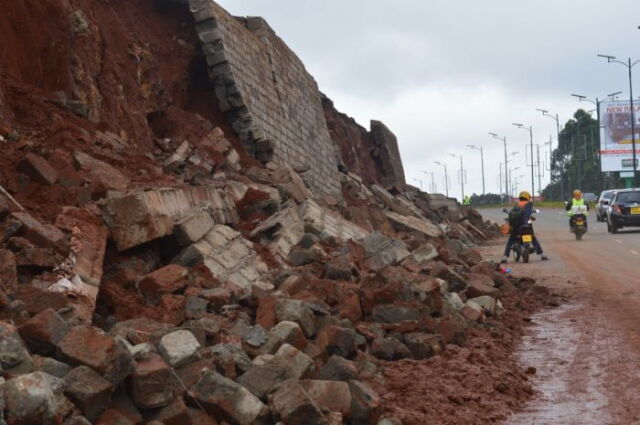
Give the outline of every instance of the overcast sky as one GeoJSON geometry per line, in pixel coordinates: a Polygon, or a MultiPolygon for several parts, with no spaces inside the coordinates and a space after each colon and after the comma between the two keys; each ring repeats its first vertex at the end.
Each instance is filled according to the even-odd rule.
{"type": "MultiPolygon", "coordinates": [[[[427,190],[432,179],[422,171],[434,171],[439,193],[444,191],[443,171],[433,161],[447,162],[451,177],[450,195],[460,197],[460,186],[455,173],[460,163],[448,154],[463,155],[468,178],[465,192],[482,193],[480,154],[465,146],[471,144],[484,147],[487,192],[498,192],[499,163],[504,160],[502,143],[489,137],[489,130],[506,136],[509,152],[519,151],[510,167],[520,167],[512,176],[523,175],[521,188],[531,189],[530,169],[525,170],[525,146],[529,138],[528,132],[515,128],[511,123],[519,122],[533,125],[534,143],[543,144],[555,133],[555,122],[535,110],[540,107],[559,114],[564,123],[578,107],[595,108],[591,104],[578,102],[570,93],[603,97],[618,90],[628,97],[627,69],[595,56],[600,53],[640,59],[640,2],[635,0],[540,0],[533,2],[499,0],[217,0],[232,14],[264,17],[284,41],[295,51],[318,82],[320,89],[332,99],[339,110],[350,115],[367,128],[370,119],[380,119],[397,135],[408,183],[418,186],[420,178],[427,190]]],[[[541,145],[541,156],[548,157],[548,146],[541,145]]]]}

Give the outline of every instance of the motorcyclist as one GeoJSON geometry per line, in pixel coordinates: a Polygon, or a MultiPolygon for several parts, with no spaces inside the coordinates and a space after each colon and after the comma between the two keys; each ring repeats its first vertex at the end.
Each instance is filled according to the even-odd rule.
{"type": "MultiPolygon", "coordinates": [[[[503,264],[507,263],[510,252],[514,243],[519,236],[519,227],[522,225],[528,224],[533,212],[533,204],[531,201],[531,197],[530,193],[526,191],[522,191],[519,195],[519,203],[513,208],[518,208],[522,211],[519,223],[514,223],[506,245],[504,254],[501,260],[503,264]]],[[[533,240],[533,244],[537,254],[540,255],[541,260],[545,261],[549,259],[544,253],[537,236],[533,240]]]]}
{"type": "MultiPolygon", "coordinates": [[[[578,214],[582,214],[587,215],[583,212],[578,211],[584,207],[586,207],[587,214],[589,210],[589,205],[584,200],[582,196],[582,192],[578,189],[573,191],[573,198],[569,201],[565,203],[565,208],[567,211],[567,215],[569,218],[569,222],[570,228],[573,224],[574,216],[578,214]]],[[[585,220],[585,227],[587,224],[585,220]]]]}

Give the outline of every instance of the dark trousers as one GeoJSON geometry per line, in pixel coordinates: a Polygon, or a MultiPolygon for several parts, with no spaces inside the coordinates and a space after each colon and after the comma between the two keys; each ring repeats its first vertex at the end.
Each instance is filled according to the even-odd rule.
{"type": "MultiPolygon", "coordinates": [[[[504,256],[508,258],[513,245],[518,237],[520,236],[519,229],[513,229],[510,234],[505,248],[504,256]]],[[[543,250],[539,241],[537,237],[534,237],[532,242],[537,254],[542,254],[543,250]]]]}

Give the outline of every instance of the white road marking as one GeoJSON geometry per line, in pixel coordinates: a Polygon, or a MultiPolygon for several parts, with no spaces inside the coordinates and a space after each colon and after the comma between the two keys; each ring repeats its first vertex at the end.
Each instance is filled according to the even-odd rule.
{"type": "Polygon", "coordinates": [[[639,255],[639,254],[638,252],[634,250],[630,250],[630,252],[634,255],[639,255]]]}

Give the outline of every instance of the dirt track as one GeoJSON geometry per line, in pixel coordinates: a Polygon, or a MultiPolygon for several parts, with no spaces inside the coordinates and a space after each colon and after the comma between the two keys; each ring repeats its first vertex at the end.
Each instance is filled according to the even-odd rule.
{"type": "MultiPolygon", "coordinates": [[[[507,424],[640,424],[640,260],[640,233],[632,231],[614,235],[607,233],[605,224],[597,223],[593,214],[589,218],[589,231],[582,242],[577,242],[569,231],[564,211],[547,209],[540,213],[535,228],[551,261],[542,263],[536,255],[529,265],[509,263],[515,275],[534,275],[545,285],[570,293],[572,302],[555,309],[541,312],[532,317],[533,325],[517,351],[523,367],[535,367],[537,371],[534,381],[536,396],[521,413],[514,415],[507,420],[507,424]]],[[[487,249],[487,253],[498,259],[501,255],[504,241],[487,249]]],[[[505,216],[498,211],[487,210],[482,212],[489,218],[499,221],[505,216]]]]}

